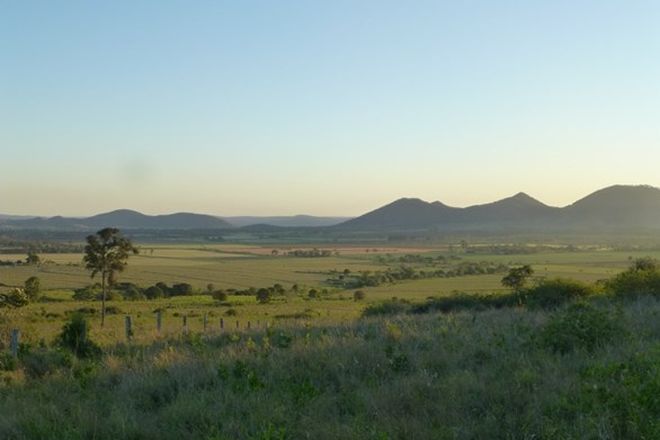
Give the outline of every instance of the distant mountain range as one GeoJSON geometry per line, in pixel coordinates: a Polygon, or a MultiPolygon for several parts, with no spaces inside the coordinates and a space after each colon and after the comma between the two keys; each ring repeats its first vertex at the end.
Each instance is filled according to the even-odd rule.
{"type": "Polygon", "coordinates": [[[166,215],[146,215],[136,211],[128,210],[118,210],[85,218],[70,218],[58,216],[47,218],[40,217],[20,220],[7,220],[3,222],[4,226],[27,229],[76,230],[92,230],[107,227],[116,227],[122,229],[220,229],[233,227],[228,223],[219,218],[208,215],[187,213],[178,213],[166,215]]]}
{"type": "Polygon", "coordinates": [[[93,230],[109,226],[126,229],[169,230],[219,229],[264,225],[283,227],[324,227],[338,224],[350,218],[344,217],[318,217],[305,215],[264,217],[252,216],[246,216],[222,218],[209,215],[188,213],[178,213],[166,215],[146,215],[136,211],[123,209],[84,218],[64,217],[60,216],[50,217],[40,217],[18,216],[0,214],[0,227],[23,229],[58,230],[93,230]]]}
{"type": "Polygon", "coordinates": [[[248,216],[222,217],[227,221],[233,225],[239,227],[258,225],[267,225],[281,227],[325,227],[340,224],[352,218],[348,217],[320,217],[305,215],[296,215],[294,216],[274,216],[268,217],[248,216]]]}
{"type": "Polygon", "coordinates": [[[420,199],[408,198],[401,199],[337,226],[344,230],[407,230],[436,229],[440,231],[460,231],[479,230],[490,231],[513,230],[527,230],[534,231],[542,229],[553,230],[615,230],[660,229],[660,189],[648,186],[627,186],[617,185],[600,190],[564,208],[551,207],[523,193],[491,203],[461,208],[451,207],[439,202],[426,202],[420,199]]]}
{"type": "Polygon", "coordinates": [[[339,217],[288,216],[264,217],[246,216],[222,218],[204,214],[180,213],[165,215],[147,215],[131,210],[119,210],[84,218],[59,217],[45,217],[28,218],[16,216],[0,215],[0,227],[14,229],[29,229],[85,231],[110,226],[126,229],[167,230],[193,230],[243,228],[247,230],[259,230],[263,225],[269,228],[300,227],[322,228],[339,233],[350,231],[412,231],[429,230],[438,232],[475,231],[495,232],[502,231],[562,231],[573,230],[587,233],[591,231],[613,231],[660,230],[660,189],[649,186],[629,186],[617,185],[600,190],[563,208],[551,207],[523,193],[494,202],[462,208],[452,207],[439,202],[428,202],[414,198],[403,198],[361,216],[350,219],[339,217]]]}

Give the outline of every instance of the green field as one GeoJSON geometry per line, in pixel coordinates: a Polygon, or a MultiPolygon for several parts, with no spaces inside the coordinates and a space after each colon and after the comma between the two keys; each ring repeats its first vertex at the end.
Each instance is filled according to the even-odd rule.
{"type": "MultiPolygon", "coordinates": [[[[503,274],[490,274],[408,280],[362,288],[367,298],[360,302],[353,301],[353,289],[343,290],[328,285],[329,271],[382,271],[400,266],[396,261],[382,262],[378,257],[396,258],[401,255],[442,256],[453,257],[457,263],[485,261],[509,265],[532,264],[538,277],[563,277],[591,282],[609,277],[627,267],[631,259],[648,255],[660,258],[660,252],[620,252],[608,250],[556,251],[509,255],[449,253],[446,247],[430,248],[371,248],[351,247],[333,248],[333,257],[305,258],[281,256],[289,247],[278,248],[280,256],[273,256],[271,247],[241,245],[157,245],[141,244],[141,254],[131,257],[128,269],[120,276],[119,281],[131,282],[144,287],[160,282],[170,284],[183,282],[190,283],[202,294],[209,282],[219,289],[239,289],[266,287],[278,283],[289,289],[296,283],[302,289],[296,294],[288,293],[267,304],[258,304],[253,296],[230,295],[223,306],[206,294],[146,301],[110,301],[109,305],[115,308],[102,332],[98,325],[98,314],[91,314],[93,337],[105,344],[110,344],[124,339],[124,316],[131,315],[136,341],[146,342],[157,337],[155,310],[161,309],[163,314],[162,336],[182,333],[184,315],[190,332],[202,332],[206,319],[208,332],[220,332],[220,318],[226,328],[245,328],[285,322],[298,325],[344,322],[357,318],[368,304],[396,297],[417,303],[431,296],[441,296],[457,291],[472,293],[495,293],[505,291],[500,283],[503,274]],[[308,289],[328,290],[321,298],[307,298],[308,289]]],[[[40,266],[0,267],[0,282],[6,286],[21,286],[28,277],[37,276],[41,281],[44,300],[5,314],[3,325],[4,343],[11,328],[20,328],[24,339],[51,341],[71,313],[82,308],[100,310],[100,302],[73,301],[73,289],[89,285],[92,281],[81,263],[82,254],[43,254],[40,266]]],[[[21,260],[25,255],[3,255],[2,260],[21,260]]],[[[407,264],[420,269],[430,269],[423,264],[407,264]]]]}

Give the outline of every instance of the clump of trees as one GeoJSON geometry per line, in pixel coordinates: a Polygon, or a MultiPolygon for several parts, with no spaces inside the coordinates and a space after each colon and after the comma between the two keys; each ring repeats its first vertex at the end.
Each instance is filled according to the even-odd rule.
{"type": "MultiPolygon", "coordinates": [[[[106,300],[150,300],[180,296],[190,296],[198,293],[190,283],[176,283],[170,286],[163,282],[159,282],[154,285],[144,288],[130,282],[114,283],[106,292],[106,300]]],[[[83,301],[102,300],[103,297],[102,286],[97,283],[92,285],[75,290],[72,298],[83,301]]]]}
{"type": "Polygon", "coordinates": [[[310,258],[329,257],[333,255],[333,251],[329,250],[313,248],[314,249],[303,249],[288,251],[286,253],[287,256],[293,257],[310,258]]]}
{"type": "Polygon", "coordinates": [[[660,296],[660,267],[655,259],[648,257],[637,259],[632,261],[631,265],[627,270],[604,282],[605,290],[620,298],[632,298],[643,295],[647,295],[660,296]]]}
{"type": "Polygon", "coordinates": [[[445,269],[420,269],[405,265],[400,266],[397,268],[389,268],[383,271],[366,271],[352,272],[347,268],[343,272],[335,271],[330,272],[331,277],[325,281],[332,286],[344,289],[358,289],[368,287],[373,287],[385,284],[395,283],[400,281],[421,279],[438,278],[447,278],[464,276],[501,273],[507,270],[508,266],[499,263],[481,262],[462,262],[452,267],[445,269]]]}

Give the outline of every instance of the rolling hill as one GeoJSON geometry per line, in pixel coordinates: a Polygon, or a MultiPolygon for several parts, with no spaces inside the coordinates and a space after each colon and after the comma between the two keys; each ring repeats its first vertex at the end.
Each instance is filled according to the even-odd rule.
{"type": "Polygon", "coordinates": [[[631,186],[617,185],[597,191],[564,208],[551,207],[523,193],[491,203],[460,208],[451,207],[439,202],[428,202],[418,199],[404,198],[341,224],[336,227],[343,230],[414,230],[431,229],[451,231],[480,230],[488,231],[501,230],[583,230],[660,229],[660,189],[648,186],[631,186]]]}
{"type": "Polygon", "coordinates": [[[295,215],[293,216],[243,216],[223,217],[223,219],[235,226],[240,227],[256,225],[267,225],[281,227],[324,227],[336,225],[351,219],[348,217],[321,217],[306,215],[295,215]]]}
{"type": "Polygon", "coordinates": [[[179,213],[164,215],[147,215],[136,211],[122,209],[85,218],[74,218],[57,216],[48,218],[43,217],[20,220],[7,220],[4,224],[9,227],[25,229],[81,230],[91,230],[106,227],[115,227],[125,229],[224,229],[233,227],[227,221],[208,215],[188,213],[179,213]]]}

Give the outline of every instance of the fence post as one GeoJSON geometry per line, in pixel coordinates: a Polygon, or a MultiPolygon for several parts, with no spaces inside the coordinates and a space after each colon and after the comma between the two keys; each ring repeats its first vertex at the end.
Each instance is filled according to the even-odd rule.
{"type": "Polygon", "coordinates": [[[251,328],[251,324],[250,321],[247,321],[247,329],[249,330],[251,328]]]}
{"type": "Polygon", "coordinates": [[[125,328],[126,338],[128,342],[130,342],[132,338],[133,334],[132,327],[132,320],[131,316],[126,316],[125,319],[125,328]]]}
{"type": "Polygon", "coordinates": [[[203,317],[203,330],[205,334],[207,331],[208,322],[208,318],[207,314],[204,314],[203,317]]]}
{"type": "Polygon", "coordinates": [[[187,319],[187,315],[184,315],[183,318],[183,330],[184,334],[187,334],[188,332],[188,326],[187,319]]]}
{"type": "Polygon", "coordinates": [[[158,309],[156,317],[156,322],[157,330],[158,334],[161,334],[162,326],[162,311],[158,309]]]}
{"type": "Polygon", "coordinates": [[[18,356],[18,350],[20,342],[20,330],[18,329],[12,329],[11,333],[11,337],[10,346],[12,356],[15,358],[18,356]]]}
{"type": "Polygon", "coordinates": [[[236,324],[236,329],[239,329],[239,322],[237,319],[236,324]]]}
{"type": "Polygon", "coordinates": [[[223,318],[220,318],[220,330],[223,331],[224,329],[224,322],[223,318]]]}

